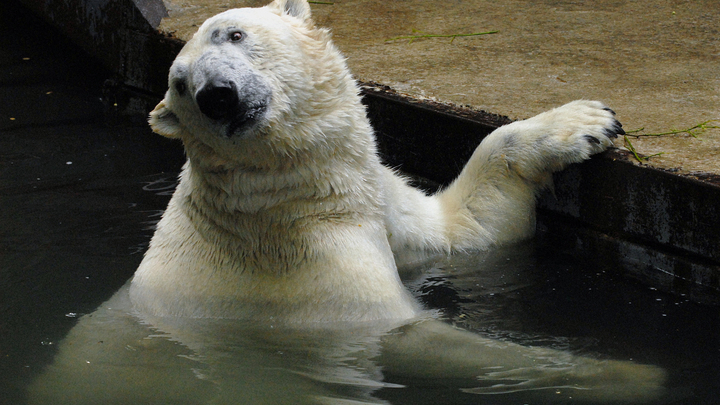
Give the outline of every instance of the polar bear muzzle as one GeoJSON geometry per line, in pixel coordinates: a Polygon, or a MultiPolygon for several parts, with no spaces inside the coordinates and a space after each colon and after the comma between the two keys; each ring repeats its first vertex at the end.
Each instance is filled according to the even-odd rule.
{"type": "Polygon", "coordinates": [[[236,114],[240,110],[242,109],[237,92],[237,88],[234,82],[215,84],[211,83],[207,84],[196,93],[196,102],[201,112],[208,117],[215,120],[225,119],[236,114]]]}
{"type": "Polygon", "coordinates": [[[249,129],[262,120],[270,104],[272,96],[272,90],[266,79],[254,69],[252,65],[242,53],[234,53],[220,47],[203,54],[197,60],[190,64],[187,78],[189,87],[195,89],[194,101],[201,113],[206,117],[223,126],[223,135],[229,138],[244,133],[249,129]]]}
{"type": "Polygon", "coordinates": [[[271,97],[271,92],[269,87],[263,83],[259,77],[249,74],[241,77],[237,80],[227,80],[217,79],[209,81],[198,90],[195,96],[195,101],[202,114],[211,119],[226,124],[224,135],[229,138],[248,129],[262,119],[268,107],[271,97]]]}

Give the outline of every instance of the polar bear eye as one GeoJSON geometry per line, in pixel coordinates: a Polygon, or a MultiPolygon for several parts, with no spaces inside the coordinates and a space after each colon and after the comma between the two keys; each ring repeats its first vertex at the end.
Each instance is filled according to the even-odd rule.
{"type": "Polygon", "coordinates": [[[186,85],[184,80],[177,80],[174,84],[175,90],[176,90],[178,94],[182,96],[185,93],[186,89],[186,85]]]}
{"type": "Polygon", "coordinates": [[[237,42],[243,39],[244,36],[242,32],[236,31],[229,33],[229,40],[232,42],[237,42]]]}

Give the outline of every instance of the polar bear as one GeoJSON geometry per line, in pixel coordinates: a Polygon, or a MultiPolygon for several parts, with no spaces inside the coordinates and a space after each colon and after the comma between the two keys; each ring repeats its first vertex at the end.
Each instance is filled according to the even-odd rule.
{"type": "Polygon", "coordinates": [[[167,316],[255,319],[281,318],[293,322],[350,321],[415,318],[422,309],[399,281],[396,258],[408,257],[408,252],[450,252],[485,249],[526,239],[534,233],[536,193],[548,185],[552,173],[612,146],[611,138],[623,131],[612,110],[597,101],[576,101],[524,121],[516,122],[493,131],[477,148],[459,177],[446,189],[431,197],[409,186],[405,179],[379,162],[374,136],[356,85],[339,50],[331,43],[329,31],[313,26],[307,1],[277,1],[263,8],[229,10],[207,20],[177,56],[169,73],[169,90],[150,116],[150,125],[156,133],[183,141],[188,159],[175,192],[129,289],[133,302],[144,313],[167,316]]]}
{"type": "Polygon", "coordinates": [[[576,101],[526,120],[500,127],[482,141],[457,179],[444,190],[430,197],[408,185],[406,179],[381,164],[359,91],[328,31],[314,26],[306,0],[276,0],[264,8],[229,10],[207,20],[177,56],[169,72],[169,90],[149,117],[154,132],[183,141],[188,158],[176,190],[154,234],[149,248],[130,283],[94,313],[83,317],[61,345],[54,363],[31,388],[32,403],[346,403],[386,403],[372,397],[373,390],[386,386],[382,373],[424,378],[478,382],[478,386],[465,388],[468,393],[485,394],[543,390],[557,403],[560,391],[570,391],[569,397],[603,401],[652,400],[661,392],[664,373],[660,368],[621,361],[601,361],[551,349],[527,347],[488,339],[437,320],[437,315],[424,310],[401,282],[397,267],[426,254],[481,251],[523,240],[533,235],[535,195],[550,183],[552,173],[612,146],[611,138],[624,131],[611,110],[599,101],[576,101]],[[337,393],[332,382],[343,382],[343,396],[337,393]]]}

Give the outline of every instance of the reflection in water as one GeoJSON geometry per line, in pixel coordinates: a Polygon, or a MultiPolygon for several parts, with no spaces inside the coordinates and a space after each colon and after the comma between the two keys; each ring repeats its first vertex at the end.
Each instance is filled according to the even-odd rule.
{"type": "Polygon", "coordinates": [[[525,344],[551,343],[554,348],[519,346],[500,333],[492,333],[505,315],[509,326],[519,320],[488,300],[518,297],[542,283],[543,273],[538,271],[532,246],[528,245],[487,254],[441,258],[412,274],[408,284],[426,303],[443,302],[442,312],[429,311],[426,318],[404,325],[389,322],[288,325],[269,321],[263,323],[214,319],[153,318],[134,315],[125,286],[93,313],[84,316],[61,343],[53,364],[29,387],[31,403],[42,404],[154,403],[183,404],[278,404],[437,403],[443,398],[450,403],[479,403],[491,398],[492,403],[546,400],[577,403],[578,399],[615,403],[620,399],[643,400],[661,392],[662,370],[627,362],[602,361],[570,354],[566,340],[547,335],[525,336],[525,344]],[[482,334],[472,333],[449,325],[453,321],[482,334]],[[418,395],[429,390],[436,392],[429,396],[418,395]],[[437,321],[444,311],[447,322],[437,321]]]}
{"type": "Polygon", "coordinates": [[[369,393],[384,385],[378,376],[369,375],[368,371],[374,371],[369,358],[377,354],[378,337],[363,327],[343,327],[316,329],[296,329],[270,324],[263,325],[227,320],[193,319],[140,319],[127,313],[129,306],[126,287],[91,315],[84,317],[64,341],[54,364],[31,390],[35,403],[102,404],[113,403],[243,403],[251,404],[314,403],[321,397],[369,399],[369,393]]]}

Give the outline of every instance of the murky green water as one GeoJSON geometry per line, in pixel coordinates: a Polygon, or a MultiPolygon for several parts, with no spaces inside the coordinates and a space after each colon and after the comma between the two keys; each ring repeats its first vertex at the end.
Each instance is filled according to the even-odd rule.
{"type": "MultiPolygon", "coordinates": [[[[480,384],[476,380],[415,378],[387,369],[378,358],[383,326],[343,325],[311,330],[229,321],[196,320],[184,322],[157,320],[150,326],[126,314],[127,305],[111,306],[117,311],[107,314],[97,308],[119,290],[136,268],[174,183],[174,173],[122,177],[76,179],[4,189],[0,195],[0,235],[2,242],[0,289],[0,386],[5,404],[26,404],[29,386],[55,361],[74,361],[76,366],[87,366],[85,377],[74,367],[71,375],[55,374],[61,393],[69,380],[75,381],[72,392],[97,393],[102,397],[74,398],[70,403],[190,403],[277,403],[310,403],[319,398],[399,404],[478,403],[540,403],[533,392],[481,396],[463,391],[480,384]],[[68,344],[90,348],[69,357],[61,353],[68,344]]],[[[484,255],[457,256],[439,261],[409,278],[406,283],[429,308],[438,309],[447,321],[485,337],[532,346],[541,346],[602,359],[628,360],[660,366],[670,372],[668,404],[712,404],[720,386],[720,318],[718,308],[698,306],[682,298],[663,294],[595,266],[555,251],[540,238],[530,244],[484,255]]]]}
{"type": "MultiPolygon", "coordinates": [[[[553,396],[535,391],[488,395],[469,393],[468,388],[483,385],[475,379],[410,377],[383,364],[380,339],[394,325],[331,325],[310,329],[295,328],[272,323],[252,324],[238,321],[141,319],[128,315],[124,293],[115,294],[138,263],[173,184],[174,174],[156,174],[111,181],[94,180],[1,195],[3,238],[2,272],[3,310],[1,377],[6,403],[22,404],[39,392],[58,391],[72,404],[111,403],[251,403],[511,404],[522,403],[545,403],[553,396]],[[42,379],[40,388],[32,381],[42,379]]],[[[490,253],[442,258],[408,278],[407,283],[428,308],[439,310],[446,321],[490,339],[551,348],[600,359],[628,360],[660,366],[670,372],[666,404],[711,404],[720,385],[720,320],[718,308],[698,306],[680,297],[666,295],[556,251],[540,237],[531,243],[490,253]]],[[[561,403],[583,403],[565,399],[561,403]]]]}

